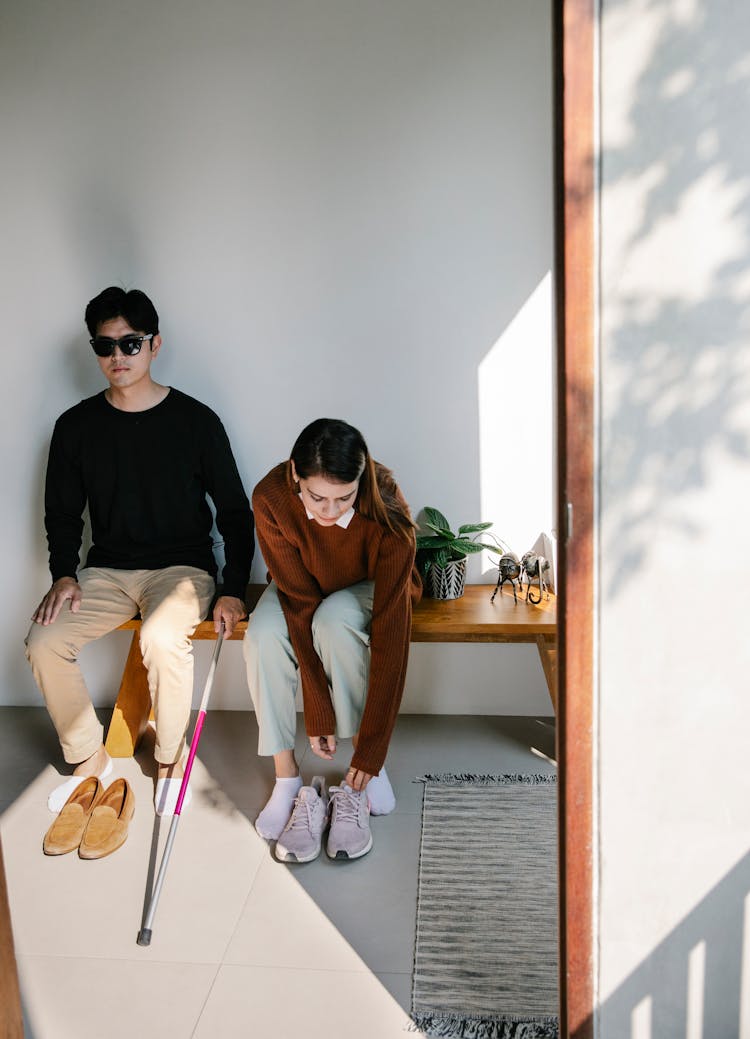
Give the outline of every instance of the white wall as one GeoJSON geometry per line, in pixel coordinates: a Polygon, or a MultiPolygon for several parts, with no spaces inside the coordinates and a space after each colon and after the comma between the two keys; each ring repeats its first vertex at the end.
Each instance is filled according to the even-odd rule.
{"type": "Polygon", "coordinates": [[[750,151],[748,136],[750,7],[727,0],[604,0],[602,43],[602,115],[603,137],[601,412],[602,427],[600,688],[598,748],[600,781],[600,1035],[609,1039],[731,1038],[750,1035],[750,849],[747,741],[750,724],[750,642],[744,600],[750,577],[747,529],[750,480],[750,151]]]}
{"type": "MultiPolygon", "coordinates": [[[[5,8],[0,44],[0,112],[4,141],[2,215],[5,274],[1,287],[6,368],[2,384],[6,504],[2,517],[7,583],[18,620],[3,626],[1,703],[40,702],[20,649],[28,615],[48,583],[42,520],[42,482],[51,427],[60,411],[102,387],[81,319],[86,301],[111,282],[146,289],[160,310],[164,342],[155,377],[200,397],[223,417],[248,489],[290,449],[303,424],[326,413],[361,426],[375,456],[393,467],[414,511],[436,504],[456,523],[492,518],[499,536],[512,529],[521,553],[551,521],[552,444],[544,413],[551,401],[549,271],[552,263],[550,18],[546,3],[433,0],[297,0],[131,3],[85,0],[58,5],[32,0],[5,8]],[[534,386],[527,413],[507,422],[508,437],[480,445],[480,366],[531,300],[535,300],[534,350],[526,354],[524,337],[511,337],[507,348],[509,381],[496,406],[534,386]],[[480,449],[497,453],[497,465],[480,469],[480,449]],[[519,488],[514,477],[524,460],[530,480],[519,488]]],[[[493,656],[471,655],[482,695],[476,709],[548,714],[542,671],[531,647],[496,647],[493,656]]],[[[115,634],[83,656],[96,701],[111,704],[126,640],[115,634]]],[[[416,710],[451,702],[453,686],[416,650],[406,701],[416,710]]],[[[226,671],[216,702],[247,705],[238,654],[226,671]]],[[[463,649],[431,648],[453,673],[463,649]]]]}

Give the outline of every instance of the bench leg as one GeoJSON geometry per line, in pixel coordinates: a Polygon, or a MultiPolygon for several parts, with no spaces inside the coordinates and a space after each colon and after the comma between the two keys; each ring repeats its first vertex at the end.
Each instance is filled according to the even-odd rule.
{"type": "Polygon", "coordinates": [[[553,707],[553,712],[557,714],[557,647],[556,636],[539,634],[535,639],[553,707]]]}
{"type": "Polygon", "coordinates": [[[140,648],[139,631],[135,630],[133,636],[107,735],[105,745],[107,752],[113,757],[132,757],[135,750],[146,728],[151,712],[151,701],[146,672],[140,648]]]}

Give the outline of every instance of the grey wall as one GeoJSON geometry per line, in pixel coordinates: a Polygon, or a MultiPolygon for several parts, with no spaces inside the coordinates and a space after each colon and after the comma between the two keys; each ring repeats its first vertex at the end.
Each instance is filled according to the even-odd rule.
{"type": "MultiPolygon", "coordinates": [[[[552,256],[550,19],[546,2],[415,0],[218,1],[210,5],[179,1],[28,2],[5,7],[0,38],[0,112],[4,142],[2,216],[5,274],[1,286],[6,367],[2,385],[6,505],[1,518],[14,620],[2,628],[2,703],[40,702],[19,649],[27,618],[48,584],[42,520],[42,480],[52,423],[61,410],[102,388],[81,320],[85,302],[108,283],[142,287],[152,295],[161,313],[164,344],[154,374],[209,403],[225,420],[248,490],[289,448],[301,426],[323,413],[344,417],[362,428],[375,456],[393,467],[415,513],[426,504],[440,506],[456,524],[486,518],[522,552],[551,521],[552,477],[549,274],[552,256]],[[497,404],[534,386],[533,406],[497,427],[479,421],[480,364],[505,349],[508,365],[492,365],[497,404]],[[517,326],[524,314],[526,336],[504,336],[517,326]],[[519,494],[517,471],[532,473],[519,494]],[[488,428],[500,443],[480,443],[488,428]],[[479,467],[496,451],[498,466],[479,467]]],[[[472,700],[455,701],[452,676],[470,666],[482,710],[549,713],[544,681],[532,647],[496,647],[493,655],[418,646],[409,679],[406,709],[472,709],[472,700]]],[[[125,637],[113,634],[83,657],[94,697],[111,704],[125,649],[125,637]]],[[[239,651],[227,654],[215,703],[246,706],[239,651]]]]}
{"type": "Polygon", "coordinates": [[[750,149],[748,138],[750,7],[725,0],[604,0],[602,30],[602,126],[603,130],[601,412],[602,443],[599,758],[600,790],[599,984],[602,1008],[598,1032],[602,1037],[727,1039],[750,1035],[748,812],[747,736],[750,728],[750,651],[744,597],[750,576],[747,529],[750,476],[750,149]]]}

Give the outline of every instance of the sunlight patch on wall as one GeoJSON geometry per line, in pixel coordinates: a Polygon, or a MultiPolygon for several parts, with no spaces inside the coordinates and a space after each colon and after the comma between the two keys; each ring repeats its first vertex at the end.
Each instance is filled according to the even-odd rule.
{"type": "MultiPolygon", "coordinates": [[[[551,532],[554,524],[554,413],[552,297],[552,274],[547,272],[480,364],[478,371],[481,519],[493,522],[492,531],[519,555],[528,550],[541,531],[551,532]]],[[[482,566],[485,571],[494,565],[493,553],[482,553],[482,566]]]]}
{"type": "Polygon", "coordinates": [[[702,940],[691,949],[688,961],[687,1021],[686,1039],[703,1039],[703,1030],[705,987],[706,941],[702,940]]]}
{"type": "Polygon", "coordinates": [[[631,1016],[631,1035],[630,1039],[653,1039],[651,1026],[652,1020],[652,996],[646,996],[634,1009],[631,1016]]]}

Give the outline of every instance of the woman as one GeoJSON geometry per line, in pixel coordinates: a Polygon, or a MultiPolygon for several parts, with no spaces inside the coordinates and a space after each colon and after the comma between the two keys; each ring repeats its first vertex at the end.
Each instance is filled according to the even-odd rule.
{"type": "Polygon", "coordinates": [[[316,776],[311,786],[303,787],[294,753],[296,721],[295,698],[298,668],[301,681],[306,733],[314,755],[329,761],[334,757],[337,738],[352,738],[355,750],[343,783],[331,789],[331,827],[326,850],[334,857],[356,858],[368,852],[372,843],[367,815],[391,812],[396,802],[383,766],[403,691],[410,638],[411,610],[420,595],[420,580],[414,567],[415,535],[408,508],[389,471],[372,460],[360,431],[340,420],[318,419],[303,430],[293,447],[290,460],[275,466],[255,488],[253,496],[257,534],[271,581],[251,617],[244,645],[249,684],[259,726],[259,754],[273,755],[277,781],[270,799],[255,823],[260,836],[277,840],[276,857],[306,862],[318,855],[328,807],[323,781],[316,776]]]}

